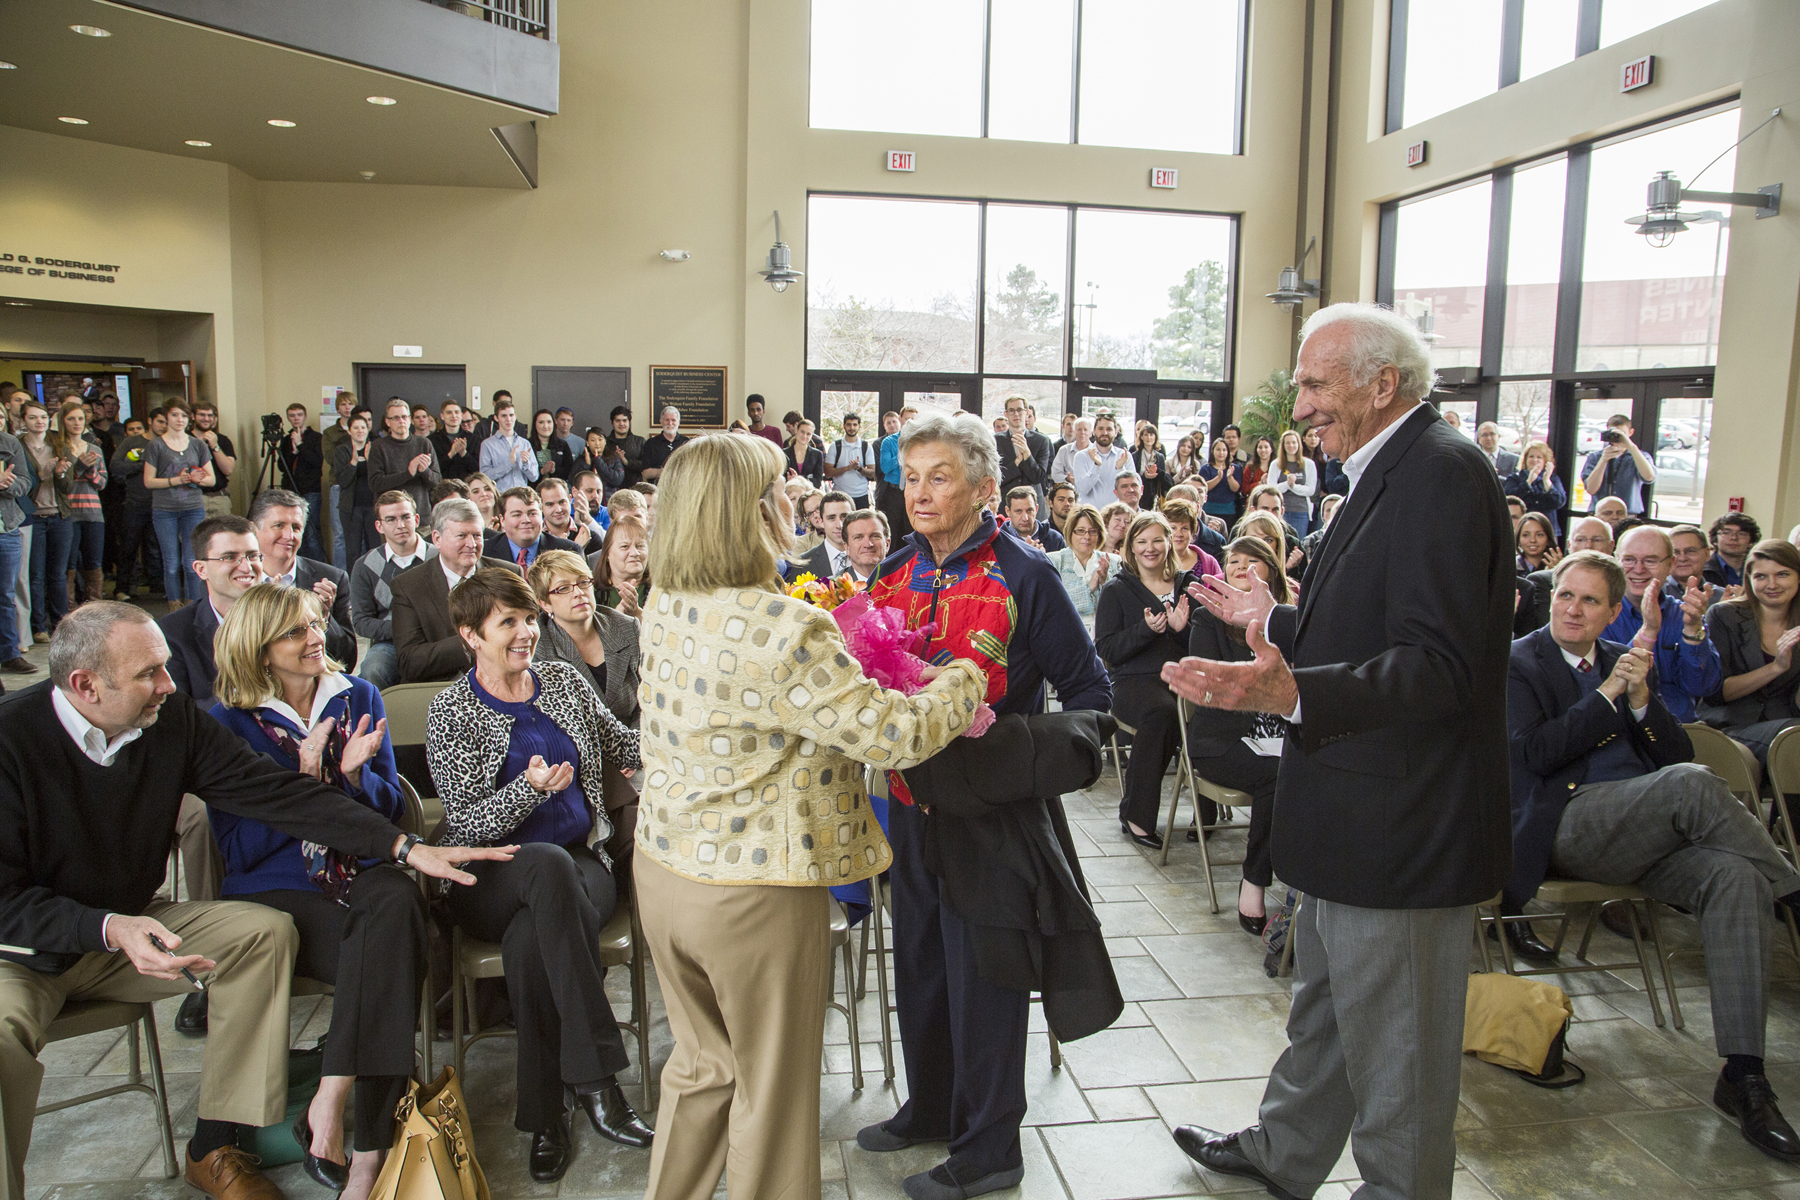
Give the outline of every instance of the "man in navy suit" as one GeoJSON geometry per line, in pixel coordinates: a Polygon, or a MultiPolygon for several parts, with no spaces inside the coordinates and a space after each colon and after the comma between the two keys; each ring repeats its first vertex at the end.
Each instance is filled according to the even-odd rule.
{"type": "Polygon", "coordinates": [[[1771,1157],[1800,1162],[1800,1138],[1782,1116],[1763,1069],[1772,898],[1793,907],[1800,899],[1800,879],[1760,825],[1717,775],[1692,762],[1692,741],[1658,694],[1651,638],[1641,633],[1629,647],[1600,637],[1618,614],[1628,583],[1616,559],[1594,551],[1577,551],[1554,570],[1550,625],[1512,643],[1507,698],[1512,784],[1514,869],[1503,894],[1503,913],[1520,914],[1547,874],[1638,888],[1654,899],[1695,913],[1704,946],[1716,1049],[1726,1061],[1712,1098],[1720,1110],[1739,1119],[1745,1139],[1771,1157]]]}
{"type": "Polygon", "coordinates": [[[581,553],[575,542],[545,532],[541,497],[529,487],[516,487],[508,490],[499,497],[502,530],[487,536],[482,552],[483,556],[513,563],[523,572],[529,570],[538,554],[546,550],[561,549],[581,553]]]}

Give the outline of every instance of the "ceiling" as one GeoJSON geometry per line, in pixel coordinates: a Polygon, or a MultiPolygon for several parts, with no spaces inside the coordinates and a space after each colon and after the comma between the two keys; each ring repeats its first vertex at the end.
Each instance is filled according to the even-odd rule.
{"type": "Polygon", "coordinates": [[[531,187],[497,138],[493,128],[543,118],[538,113],[342,62],[95,0],[0,0],[0,60],[16,64],[17,70],[0,70],[0,124],[231,165],[260,180],[364,182],[362,172],[374,171],[372,182],[511,188],[531,187]],[[70,31],[75,24],[105,28],[111,37],[90,37],[70,31]],[[391,107],[369,104],[370,94],[394,98],[391,107]],[[294,121],[293,128],[271,127],[270,118],[294,121]],[[213,143],[201,149],[184,144],[189,138],[213,143]],[[62,123],[64,116],[86,119],[86,126],[62,123]]]}

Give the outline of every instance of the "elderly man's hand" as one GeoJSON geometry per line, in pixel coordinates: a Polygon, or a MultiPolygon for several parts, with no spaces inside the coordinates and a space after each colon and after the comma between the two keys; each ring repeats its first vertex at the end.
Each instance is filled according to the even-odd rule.
{"type": "Polygon", "coordinates": [[[1281,653],[1263,637],[1263,624],[1259,619],[1248,626],[1247,641],[1255,656],[1251,662],[1224,662],[1192,657],[1162,666],[1162,678],[1179,695],[1200,706],[1233,711],[1264,712],[1284,716],[1292,712],[1299,702],[1297,684],[1281,653]]]}
{"type": "Polygon", "coordinates": [[[1188,594],[1222,622],[1246,629],[1254,621],[1265,623],[1276,604],[1266,582],[1253,574],[1250,591],[1241,591],[1228,585],[1221,576],[1207,575],[1189,585],[1188,594]]]}

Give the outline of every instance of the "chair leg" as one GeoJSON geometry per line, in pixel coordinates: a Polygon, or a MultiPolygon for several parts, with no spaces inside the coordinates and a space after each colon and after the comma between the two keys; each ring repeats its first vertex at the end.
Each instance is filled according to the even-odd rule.
{"type": "MultiPolygon", "coordinates": [[[[1162,831],[1159,866],[1166,866],[1170,849],[1177,823],[1180,801],[1187,782],[1187,768],[1185,762],[1176,764],[1176,783],[1169,810],[1168,820],[1162,831]]],[[[1161,811],[1159,798],[1157,817],[1160,822],[1161,811]]]]}
{"type": "Polygon", "coordinates": [[[1481,913],[1481,909],[1477,905],[1474,926],[1474,933],[1478,951],[1482,964],[1482,973],[1492,973],[1493,967],[1487,944],[1486,930],[1481,913]]]}
{"type": "MultiPolygon", "coordinates": [[[[1660,960],[1661,973],[1668,995],[1672,1022],[1678,1031],[1685,1027],[1670,967],[1670,955],[1663,952],[1661,945],[1660,930],[1655,900],[1646,899],[1645,903],[1651,935],[1652,948],[1660,960]]],[[[1653,997],[1653,1012],[1655,1006],[1653,997]]]]}
{"type": "Polygon", "coordinates": [[[128,1080],[133,1086],[142,1082],[139,1025],[135,1022],[127,1027],[129,1060],[128,1080]]]}
{"type": "Polygon", "coordinates": [[[454,1072],[459,1079],[465,1078],[465,1032],[470,1014],[465,1013],[464,982],[460,966],[461,934],[459,928],[453,927],[450,966],[450,987],[452,999],[452,1024],[451,1035],[454,1072]]]}
{"type": "Polygon", "coordinates": [[[885,921],[880,892],[880,880],[872,880],[874,905],[871,919],[874,923],[874,938],[881,1035],[880,1040],[885,1082],[891,1084],[895,1077],[895,1070],[891,1031],[891,1005],[886,966],[886,940],[885,921]]]}
{"type": "Polygon", "coordinates": [[[841,955],[844,971],[845,1010],[850,1047],[854,1090],[861,1091],[864,1085],[861,1057],[860,1034],[857,1012],[854,966],[852,959],[851,940],[847,933],[841,955]]]}
{"type": "Polygon", "coordinates": [[[1214,915],[1221,911],[1216,885],[1213,875],[1205,824],[1199,817],[1199,798],[1196,790],[1194,801],[1195,817],[1194,825],[1198,832],[1198,844],[1203,871],[1207,885],[1211,911],[1214,915]]]}
{"type": "MultiPolygon", "coordinates": [[[[1624,901],[1630,920],[1631,933],[1656,1026],[1663,1027],[1665,1022],[1655,983],[1645,951],[1645,943],[1638,926],[1635,904],[1631,901],[1624,901]]],[[[1653,939],[1658,957],[1662,959],[1659,940],[1653,939]]],[[[1667,970],[1667,961],[1663,959],[1663,970],[1667,970]]]]}
{"type": "Polygon", "coordinates": [[[651,1016],[647,988],[647,969],[650,956],[639,918],[634,892],[631,910],[631,926],[633,938],[633,955],[629,965],[632,997],[631,1016],[638,1043],[640,1074],[644,1112],[650,1113],[652,1080],[650,1053],[650,1032],[651,1016]]]}
{"type": "MultiPolygon", "coordinates": [[[[142,1020],[145,1046],[160,1128],[159,1132],[163,1158],[165,1178],[175,1178],[179,1173],[173,1138],[166,1086],[155,1025],[154,1011],[149,1011],[142,1020]]],[[[136,1056],[134,1051],[133,1062],[135,1076],[136,1056]]]]}
{"type": "MultiPolygon", "coordinates": [[[[868,954],[871,941],[870,920],[866,919],[860,926],[857,959],[856,998],[860,1000],[866,996],[866,990],[868,971],[868,954]]],[[[871,899],[874,900],[872,880],[871,885],[871,899]]]]}
{"type": "MultiPolygon", "coordinates": [[[[1500,962],[1503,972],[1511,975],[1516,974],[1516,967],[1513,961],[1510,946],[1506,938],[1504,916],[1500,908],[1495,905],[1491,920],[1498,942],[1500,962]]],[[[1483,929],[1483,941],[1484,947],[1486,942],[1486,930],[1483,929]]]]}
{"type": "Polygon", "coordinates": [[[1049,1051],[1052,1071],[1060,1070],[1062,1063],[1062,1056],[1059,1042],[1053,1030],[1048,1030],[1048,1037],[1049,1051]]]}
{"type": "Polygon", "coordinates": [[[1124,786],[1122,759],[1116,731],[1110,739],[1110,744],[1115,771],[1122,799],[1124,795],[1124,786]]]}
{"type": "Polygon", "coordinates": [[[433,1001],[433,993],[428,967],[426,979],[421,983],[420,1026],[422,1041],[422,1062],[423,1076],[419,1082],[427,1084],[433,1079],[433,1043],[435,1039],[435,1005],[433,1001]]]}

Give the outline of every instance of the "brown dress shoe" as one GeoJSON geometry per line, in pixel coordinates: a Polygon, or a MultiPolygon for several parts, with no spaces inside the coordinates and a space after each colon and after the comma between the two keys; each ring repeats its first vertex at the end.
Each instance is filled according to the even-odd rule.
{"type": "Polygon", "coordinates": [[[214,1150],[197,1162],[184,1154],[187,1159],[185,1175],[186,1182],[217,1200],[286,1200],[281,1190],[257,1170],[260,1159],[234,1146],[225,1146],[214,1150]]]}

